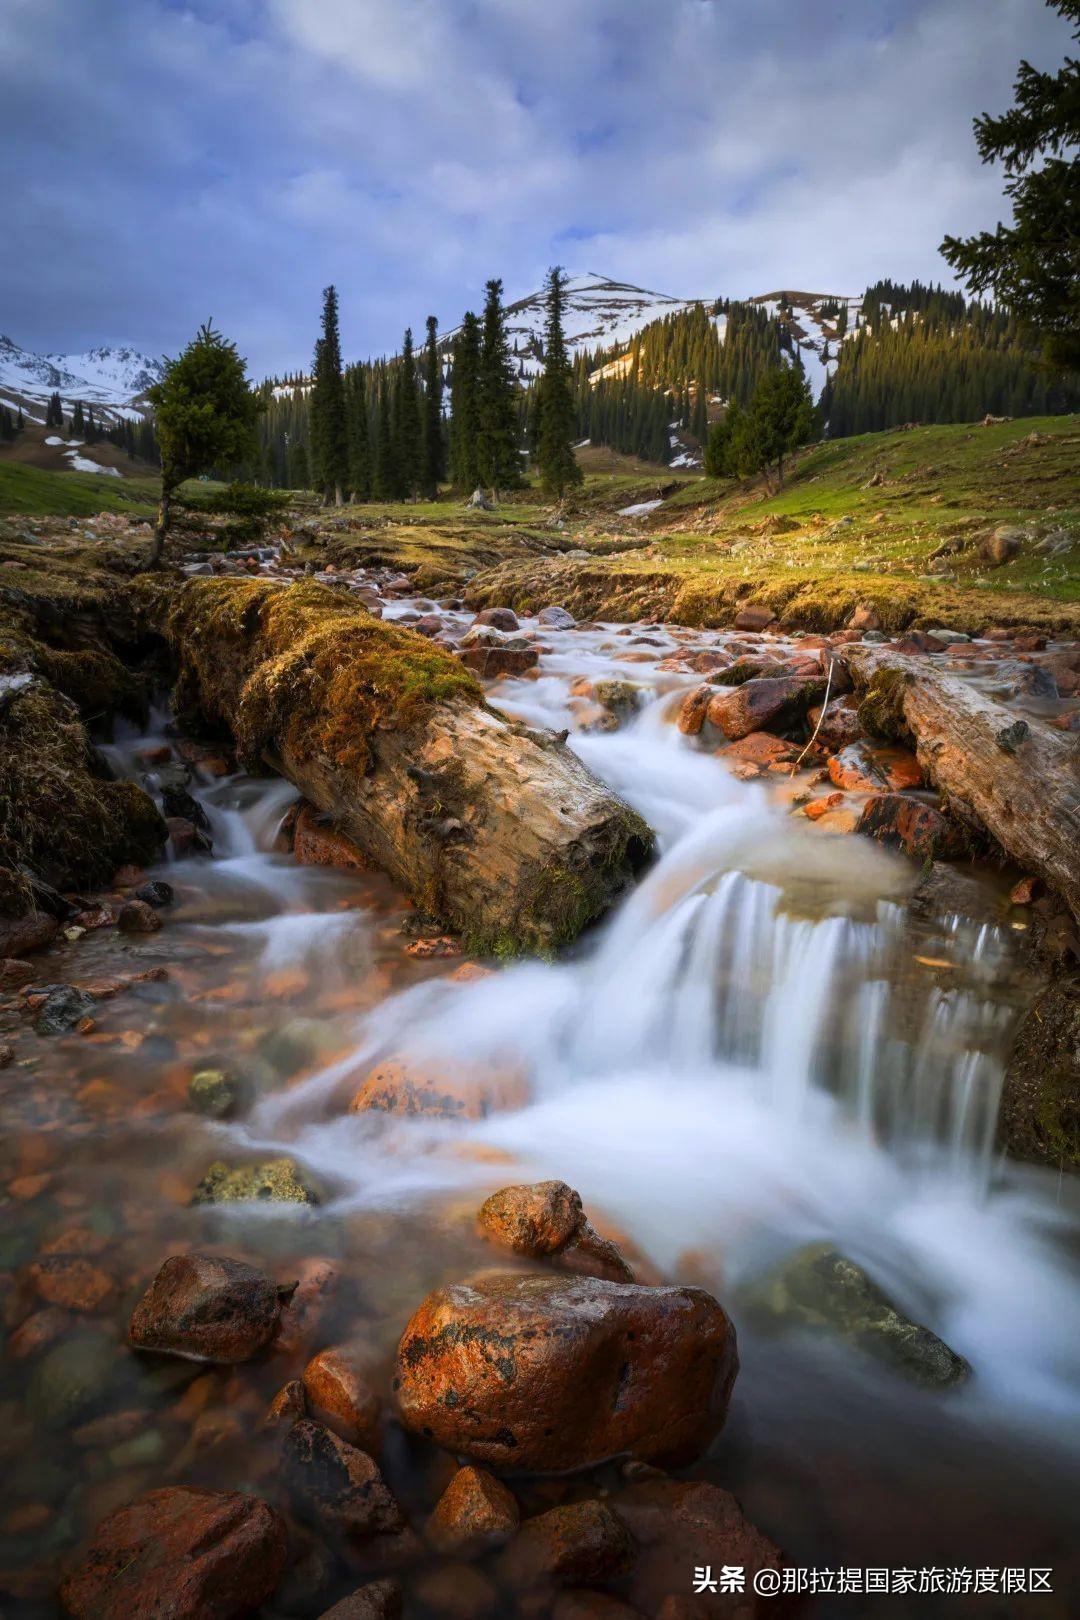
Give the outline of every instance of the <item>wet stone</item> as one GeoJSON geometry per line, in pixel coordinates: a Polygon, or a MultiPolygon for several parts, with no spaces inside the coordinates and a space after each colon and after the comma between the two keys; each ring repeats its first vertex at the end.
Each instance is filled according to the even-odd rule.
{"type": "Polygon", "coordinates": [[[223,1161],[217,1161],[211,1165],[196,1188],[191,1201],[194,1205],[255,1201],[300,1204],[315,1204],[317,1200],[314,1190],[302,1180],[293,1160],[283,1158],[252,1166],[231,1167],[223,1161]]]}
{"type": "Polygon", "coordinates": [[[286,1436],[283,1447],[283,1476],[298,1513],[324,1530],[341,1537],[364,1539],[379,1536],[395,1536],[408,1529],[403,1515],[373,1459],[366,1452],[349,1444],[324,1426],[306,1418],[296,1423],[286,1436]]]}
{"type": "Polygon", "coordinates": [[[68,1034],[77,1028],[86,1018],[91,1017],[97,1005],[94,997],[74,986],[65,985],[52,988],[39,1009],[35,1021],[35,1030],[40,1036],[52,1037],[68,1034]]]}
{"type": "Polygon", "coordinates": [[[129,1328],[130,1343],[136,1348],[181,1356],[187,1359],[229,1364],[248,1360],[272,1342],[280,1324],[282,1308],[292,1296],[296,1283],[280,1285],[253,1268],[233,1259],[194,1254],[173,1256],[166,1260],[133,1312],[129,1328]]]}
{"type": "Polygon", "coordinates": [[[235,1077],[220,1069],[208,1069],[197,1072],[191,1079],[188,1089],[189,1100],[195,1111],[211,1118],[224,1119],[234,1114],[241,1101],[242,1087],[235,1077]]]}

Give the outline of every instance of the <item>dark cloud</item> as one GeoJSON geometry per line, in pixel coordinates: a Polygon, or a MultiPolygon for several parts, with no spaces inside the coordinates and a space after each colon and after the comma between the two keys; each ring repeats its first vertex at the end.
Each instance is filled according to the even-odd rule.
{"type": "Polygon", "coordinates": [[[681,295],[746,294],[788,284],[855,292],[877,275],[945,277],[935,248],[943,233],[995,222],[1002,209],[999,176],[979,166],[969,129],[974,112],[1006,104],[1019,56],[1053,64],[1069,39],[1063,23],[1035,0],[863,0],[856,4],[798,4],[791,0],[370,0],[8,0],[0,9],[0,85],[9,169],[0,264],[0,328],[28,346],[58,350],[115,340],[173,353],[208,314],[237,339],[258,372],[306,364],[323,283],[339,283],[347,351],[360,354],[393,347],[406,321],[419,328],[429,310],[451,325],[493,272],[514,295],[532,289],[553,257],[681,295]]]}

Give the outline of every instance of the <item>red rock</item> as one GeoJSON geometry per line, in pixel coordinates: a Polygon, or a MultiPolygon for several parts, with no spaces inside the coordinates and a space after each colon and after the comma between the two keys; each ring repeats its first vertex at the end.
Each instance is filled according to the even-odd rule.
{"type": "Polygon", "coordinates": [[[1022,906],[1031,905],[1038,896],[1043,892],[1044,884],[1038,877],[1028,876],[1023,878],[1014,885],[1010,892],[1010,902],[1015,905],[1022,906]]]}
{"type": "Polygon", "coordinates": [[[487,1576],[468,1565],[448,1564],[438,1568],[423,1570],[411,1583],[410,1594],[419,1604],[425,1620],[497,1620],[505,1613],[498,1590],[487,1576]]]}
{"type": "Polygon", "coordinates": [[[719,757],[754,768],[754,774],[763,774],[774,767],[789,766],[797,760],[802,750],[799,746],[764,731],[750,733],[745,737],[721,747],[718,751],[719,757]]]}
{"type": "Polygon", "coordinates": [[[425,614],[418,619],[410,626],[415,632],[430,638],[440,635],[445,627],[443,619],[438,614],[425,614]]]}
{"type": "Polygon", "coordinates": [[[303,865],[350,869],[371,870],[373,865],[351,838],[335,829],[324,815],[309,804],[304,804],[299,810],[295,824],[293,850],[296,860],[303,865]]]}
{"type": "Polygon", "coordinates": [[[183,817],[166,816],[165,820],[171,848],[176,855],[182,855],[190,852],[199,840],[199,834],[193,822],[183,817]]]}
{"type": "Polygon", "coordinates": [[[396,1389],[404,1424],[452,1451],[513,1471],[561,1471],[583,1468],[623,1453],[675,1466],[698,1456],[722,1425],[738,1365],[734,1328],[719,1304],[701,1289],[673,1287],[648,1288],[588,1278],[489,1274],[432,1292],[412,1317],[399,1344],[396,1389]]]}
{"type": "Polygon", "coordinates": [[[427,1541],[439,1552],[455,1556],[467,1556],[508,1540],[520,1524],[520,1512],[516,1499],[506,1486],[485,1470],[466,1465],[459,1469],[436,1504],[426,1528],[427,1541]]]}
{"type": "Polygon", "coordinates": [[[334,1300],[340,1281],[340,1273],[334,1263],[324,1258],[311,1257],[298,1262],[299,1281],[295,1293],[283,1312],[281,1325],[276,1342],[278,1350],[290,1356],[302,1350],[308,1350],[322,1337],[322,1323],[334,1300]]]}
{"type": "Polygon", "coordinates": [[[587,1500],[559,1506],[526,1521],[500,1560],[500,1572],[507,1584],[516,1587],[559,1584],[569,1585],[603,1583],[627,1572],[633,1565],[636,1554],[635,1541],[622,1521],[605,1502],[587,1500]]]}
{"type": "Polygon", "coordinates": [[[998,626],[991,626],[984,629],[981,633],[980,639],[987,641],[1002,642],[1011,641],[1014,633],[1011,629],[998,626]]]}
{"type": "Polygon", "coordinates": [[[938,810],[918,799],[901,793],[881,793],[868,799],[861,813],[855,830],[891,847],[899,847],[919,860],[959,858],[964,852],[965,841],[962,835],[938,810]]]}
{"type": "Polygon", "coordinates": [[[709,1594],[701,1600],[703,1606],[685,1611],[693,1617],[714,1615],[749,1620],[783,1612],[776,1598],[754,1596],[753,1578],[761,1568],[782,1569],[785,1561],[779,1550],[745,1518],[734,1496],[710,1483],[697,1481],[655,1480],[634,1484],[611,1498],[611,1508],[630,1531],[641,1549],[628,1590],[629,1599],[650,1614],[670,1612],[659,1607],[671,1593],[686,1593],[688,1572],[695,1566],[710,1562],[715,1572],[725,1565],[740,1567],[745,1571],[745,1593],[709,1594]]]}
{"type": "Polygon", "coordinates": [[[73,1431],[70,1436],[73,1443],[81,1448],[109,1449],[130,1439],[148,1427],[151,1421],[145,1409],[131,1409],[117,1412],[111,1412],[85,1423],[73,1431]]]}
{"type": "Polygon", "coordinates": [[[754,678],[731,690],[721,690],[712,697],[707,710],[707,719],[733,741],[743,738],[753,732],[792,724],[804,716],[809,705],[823,696],[825,679],[789,676],[777,678],[754,678]]]}
{"type": "Polygon", "coordinates": [[[924,654],[939,653],[942,649],[940,641],[922,632],[915,630],[908,630],[892,644],[894,650],[907,654],[924,654]]]}
{"type": "Polygon", "coordinates": [[[343,1439],[368,1451],[378,1450],[380,1406],[365,1369],[371,1357],[362,1350],[349,1345],[323,1350],[309,1362],[301,1376],[308,1414],[343,1439]]]}
{"type": "Polygon", "coordinates": [[[8,1342],[7,1353],[14,1360],[21,1360],[44,1349],[67,1333],[72,1325],[72,1317],[68,1312],[55,1306],[51,1306],[29,1315],[12,1334],[8,1342]]]}
{"type": "Polygon", "coordinates": [[[0,990],[16,990],[33,981],[36,976],[35,969],[29,963],[13,957],[0,958],[0,990]]]}
{"type": "Polygon", "coordinates": [[[713,673],[730,665],[733,660],[729,654],[719,649],[703,649],[684,656],[681,661],[684,667],[691,672],[705,675],[713,673]]]}
{"type": "Polygon", "coordinates": [[[519,621],[515,613],[509,607],[492,607],[481,610],[475,617],[473,624],[488,626],[503,632],[512,632],[519,629],[519,621]]]}
{"type": "Polygon", "coordinates": [[[398,1534],[408,1528],[400,1508],[387,1487],[376,1463],[368,1454],[345,1441],[325,1427],[305,1417],[295,1424],[282,1443],[284,1476],[297,1512],[325,1532],[354,1539],[398,1534]]]}
{"type": "Polygon", "coordinates": [[[45,1303],[65,1310],[92,1313],[103,1307],[115,1294],[115,1285],[111,1277],[84,1258],[50,1254],[34,1262],[27,1269],[27,1276],[38,1295],[45,1303]]]}
{"type": "Polygon", "coordinates": [[[153,1491],[108,1515],[95,1532],[87,1552],[61,1585],[60,1596],[65,1612],[77,1620],[148,1620],[229,1620],[250,1614],[271,1596],[283,1571],[286,1555],[286,1532],[281,1518],[265,1501],[246,1495],[176,1486],[153,1491]]]}
{"type": "Polygon", "coordinates": [[[868,601],[858,603],[849,617],[846,628],[864,633],[868,631],[879,631],[883,628],[880,617],[873,603],[868,601]]]}
{"type": "Polygon", "coordinates": [[[759,632],[766,629],[775,622],[776,617],[772,609],[765,605],[751,603],[742,607],[737,614],[734,621],[735,628],[742,631],[759,632]]]}
{"type": "Polygon", "coordinates": [[[812,821],[817,821],[832,811],[840,807],[844,802],[844,795],[840,791],[818,799],[812,800],[803,807],[803,813],[806,818],[812,821]]]}
{"type": "Polygon", "coordinates": [[[128,1335],[134,1348],[174,1354],[193,1360],[229,1364],[249,1360],[272,1341],[278,1330],[283,1305],[291,1298],[297,1284],[278,1285],[258,1271],[236,1260],[195,1254],[169,1256],[134,1309],[128,1335]]]}
{"type": "Polygon", "coordinates": [[[520,1072],[475,1065],[442,1066],[426,1065],[404,1056],[391,1055],[370,1071],[350,1103],[350,1112],[371,1111],[442,1118],[478,1119],[498,1111],[520,1107],[529,1100],[528,1085],[520,1072]]]}
{"type": "Polygon", "coordinates": [[[614,1244],[600,1237],[585,1217],[580,1196],[562,1181],[549,1181],[544,1183],[509,1186],[492,1195],[479,1210],[479,1224],[482,1235],[514,1252],[534,1258],[553,1258],[560,1267],[581,1275],[590,1275],[620,1282],[633,1282],[633,1272],[614,1244]]]}
{"type": "Polygon", "coordinates": [[[172,747],[168,743],[160,745],[145,746],[135,750],[135,759],[140,765],[151,766],[167,763],[172,757],[172,747]]]}
{"type": "Polygon", "coordinates": [[[836,786],[851,792],[880,792],[884,787],[894,792],[903,792],[922,787],[924,780],[922,769],[916,757],[909,751],[899,747],[858,742],[850,745],[828,761],[829,776],[836,786]]]}
{"type": "Polygon", "coordinates": [[[125,901],[117,916],[117,925],[122,932],[135,933],[149,933],[159,930],[162,926],[162,921],[157,911],[146,902],[136,899],[125,901]]]}
{"type": "Polygon", "coordinates": [[[18,918],[0,918],[0,958],[14,958],[26,955],[45,947],[54,939],[60,927],[55,918],[41,914],[33,914],[18,918]]]}
{"type": "Polygon", "coordinates": [[[838,701],[830,701],[822,718],[822,705],[812,705],[807,712],[807,721],[812,731],[817,728],[816,741],[829,748],[839,750],[851,743],[861,739],[864,734],[857,712],[857,706],[848,698],[842,698],[838,701]]]}
{"type": "Polygon", "coordinates": [[[381,1580],[366,1584],[338,1602],[320,1616],[318,1620],[400,1620],[403,1612],[403,1598],[401,1589],[395,1581],[381,1580]]]}
{"type": "Polygon", "coordinates": [[[716,692],[715,686],[703,683],[688,693],[683,700],[677,716],[677,728],[684,735],[699,735],[705,722],[709,705],[716,692]]]}
{"type": "Polygon", "coordinates": [[[478,644],[459,649],[458,656],[466,666],[485,679],[500,679],[507,676],[521,675],[539,664],[540,652],[534,647],[491,646],[478,644]]]}
{"type": "Polygon", "coordinates": [[[1014,650],[1023,653],[1045,650],[1047,643],[1047,636],[1040,634],[1028,634],[1015,637],[1014,650]]]}
{"type": "Polygon", "coordinates": [[[290,1427],[298,1420],[306,1415],[306,1400],[302,1381],[294,1379],[287,1382],[274,1396],[262,1419],[262,1428],[267,1429],[275,1429],[281,1427],[290,1427]]]}

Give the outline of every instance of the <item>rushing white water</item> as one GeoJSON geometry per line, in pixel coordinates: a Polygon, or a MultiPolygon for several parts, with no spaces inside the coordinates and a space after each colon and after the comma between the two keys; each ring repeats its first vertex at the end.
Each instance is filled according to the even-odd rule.
{"type": "MultiPolygon", "coordinates": [[[[333,1206],[420,1206],[448,1189],[556,1175],[579,1187],[588,1206],[616,1220],[660,1267],[677,1272],[686,1254],[724,1297],[780,1254],[824,1238],[861,1260],[896,1299],[970,1359],[978,1376],[960,1398],[966,1409],[1066,1434],[1080,1412],[1073,1348],[1080,1333],[1080,1302],[1069,1288],[1065,1246],[1075,1225],[1051,1176],[998,1164],[992,1146],[1009,1025],[1008,940],[1001,930],[943,917],[917,934],[903,902],[915,877],[910,865],[862,839],[822,839],[794,820],[759,785],[736,782],[716,759],[695,749],[664,719],[673,693],[689,681],[635,665],[630,672],[651,697],[633,722],[613,734],[576,734],[572,742],[589,765],[639,809],[659,833],[661,859],[600,930],[566,962],[520,964],[473,983],[434,980],[383,1001],[356,1024],[353,1052],[294,1087],[265,1096],[247,1120],[230,1128],[236,1149],[292,1153],[323,1183],[333,1206]],[[348,1114],[347,1101],[370,1064],[393,1051],[446,1070],[484,1066],[525,1076],[530,1100],[520,1108],[465,1123],[348,1114]]],[[[262,788],[245,811],[226,808],[237,787],[202,787],[220,854],[214,877],[243,879],[276,896],[278,913],[228,925],[264,929],[273,962],[320,950],[327,962],[339,956],[349,921],[303,909],[297,875],[264,852],[289,794],[278,784],[262,788]]],[[[570,677],[628,674],[611,656],[609,632],[581,633],[546,658],[539,680],[506,682],[494,700],[532,724],[571,724],[570,677]]]]}

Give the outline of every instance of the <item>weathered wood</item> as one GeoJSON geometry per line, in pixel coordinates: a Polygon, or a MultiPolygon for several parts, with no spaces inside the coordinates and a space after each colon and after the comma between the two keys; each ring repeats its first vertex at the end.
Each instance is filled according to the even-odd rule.
{"type": "Polygon", "coordinates": [[[930,781],[947,796],[949,811],[986,830],[1008,855],[1062,896],[1074,916],[1080,921],[1080,738],[1051,728],[1034,717],[1017,715],[970,684],[913,657],[861,645],[838,649],[858,689],[869,692],[873,712],[887,716],[911,733],[921,765],[930,781]]]}
{"type": "Polygon", "coordinates": [[[182,587],[167,626],[181,666],[180,702],[231,728],[244,755],[256,754],[288,778],[424,908],[464,935],[472,948],[484,953],[550,952],[571,941],[625,889],[652,852],[653,835],[639,816],[590,773],[559,737],[512,723],[484,703],[481,691],[458,660],[418,635],[376,620],[352,600],[321,586],[199,579],[182,587]]]}

